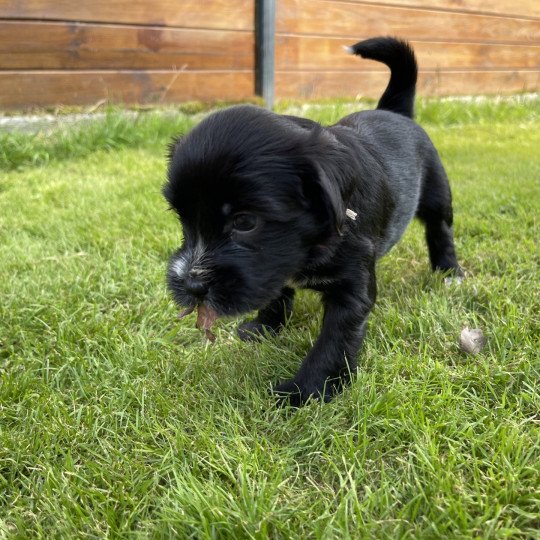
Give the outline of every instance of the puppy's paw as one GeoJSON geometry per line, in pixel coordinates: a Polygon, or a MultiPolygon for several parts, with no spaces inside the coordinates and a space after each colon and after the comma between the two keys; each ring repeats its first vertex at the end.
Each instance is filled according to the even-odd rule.
{"type": "Polygon", "coordinates": [[[329,381],[327,381],[322,385],[301,383],[294,379],[290,379],[279,384],[273,388],[273,394],[277,397],[279,406],[288,406],[297,408],[303,405],[310,400],[322,400],[326,402],[330,401],[333,396],[336,392],[336,386],[329,381]]]}
{"type": "Polygon", "coordinates": [[[277,406],[290,406],[294,408],[298,408],[307,401],[308,398],[304,394],[299,386],[292,380],[285,381],[275,386],[272,390],[274,395],[277,399],[277,406]]]}
{"type": "Polygon", "coordinates": [[[256,320],[247,321],[239,325],[237,332],[241,340],[246,342],[253,341],[259,341],[268,336],[274,336],[279,332],[280,328],[276,329],[269,325],[261,323],[255,319],[256,320]]]}

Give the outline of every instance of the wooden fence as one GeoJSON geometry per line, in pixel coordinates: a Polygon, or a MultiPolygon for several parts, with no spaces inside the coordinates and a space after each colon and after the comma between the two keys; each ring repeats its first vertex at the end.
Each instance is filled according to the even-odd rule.
{"type": "Polygon", "coordinates": [[[239,100],[254,96],[254,0],[0,0],[0,108],[16,108],[59,104],[80,105],[106,100],[134,103],[161,103],[191,100],[239,100]]]}
{"type": "MultiPolygon", "coordinates": [[[[22,109],[55,105],[86,105],[104,100],[128,103],[170,103],[192,100],[243,100],[255,95],[255,0],[84,0],[0,0],[0,109],[22,109]]],[[[277,98],[300,98],[378,96],[388,80],[387,69],[378,64],[352,57],[344,53],[341,47],[374,35],[396,35],[411,41],[417,53],[421,70],[419,92],[425,95],[492,94],[540,90],[540,0],[276,0],[275,94],[277,98]]]]}
{"type": "Polygon", "coordinates": [[[276,47],[276,95],[280,97],[297,97],[310,98],[364,95],[377,97],[388,81],[388,72],[380,65],[343,54],[342,46],[376,35],[396,35],[410,40],[417,54],[420,67],[419,93],[426,95],[495,94],[540,89],[540,0],[379,0],[375,2],[348,0],[278,0],[276,47]]]}

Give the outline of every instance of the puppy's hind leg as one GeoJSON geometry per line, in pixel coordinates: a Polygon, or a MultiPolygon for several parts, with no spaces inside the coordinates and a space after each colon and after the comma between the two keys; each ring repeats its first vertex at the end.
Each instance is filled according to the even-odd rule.
{"type": "Polygon", "coordinates": [[[258,312],[257,317],[253,320],[242,323],[238,328],[238,335],[244,341],[248,341],[260,339],[266,333],[277,334],[287,322],[292,312],[295,291],[290,287],[283,288],[280,296],[258,312]]]}
{"type": "Polygon", "coordinates": [[[464,275],[458,263],[453,238],[453,215],[451,193],[447,177],[438,157],[431,165],[425,178],[416,215],[425,224],[426,238],[430,260],[433,271],[447,272],[459,277],[464,275]]]}

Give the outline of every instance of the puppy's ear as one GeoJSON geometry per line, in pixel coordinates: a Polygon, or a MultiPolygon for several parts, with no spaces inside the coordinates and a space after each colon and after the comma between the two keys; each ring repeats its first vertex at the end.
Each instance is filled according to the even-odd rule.
{"type": "Polygon", "coordinates": [[[313,163],[308,174],[304,175],[303,180],[303,191],[309,207],[319,218],[321,223],[327,222],[332,232],[341,235],[345,216],[346,209],[343,200],[338,183],[329,176],[320,165],[313,163]]]}
{"type": "Polygon", "coordinates": [[[175,198],[176,192],[174,188],[174,183],[172,177],[171,169],[174,156],[176,150],[181,143],[183,138],[183,134],[171,140],[171,141],[168,145],[167,153],[168,167],[168,171],[167,180],[162,187],[162,194],[169,204],[170,209],[175,209],[175,198]]]}
{"type": "Polygon", "coordinates": [[[171,140],[169,144],[168,143],[167,156],[168,162],[170,163],[174,155],[176,149],[181,142],[184,136],[185,135],[179,135],[171,140]]]}

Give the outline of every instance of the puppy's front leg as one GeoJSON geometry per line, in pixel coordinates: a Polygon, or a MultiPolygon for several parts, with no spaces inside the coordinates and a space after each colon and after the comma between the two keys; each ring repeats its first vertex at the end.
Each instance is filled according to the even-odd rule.
{"type": "Polygon", "coordinates": [[[298,406],[305,402],[309,397],[322,398],[327,402],[348,381],[349,375],[356,367],[356,357],[364,337],[368,315],[375,302],[376,288],[374,260],[368,265],[357,267],[351,277],[336,282],[323,291],[324,315],[321,333],[313,348],[303,362],[295,377],[278,385],[275,390],[278,395],[293,406],[298,406]]]}
{"type": "Polygon", "coordinates": [[[259,311],[257,317],[253,320],[242,323],[238,329],[238,335],[244,341],[248,341],[260,339],[266,332],[272,334],[277,334],[286,323],[292,312],[295,290],[289,287],[284,287],[281,292],[281,295],[259,311]]]}

